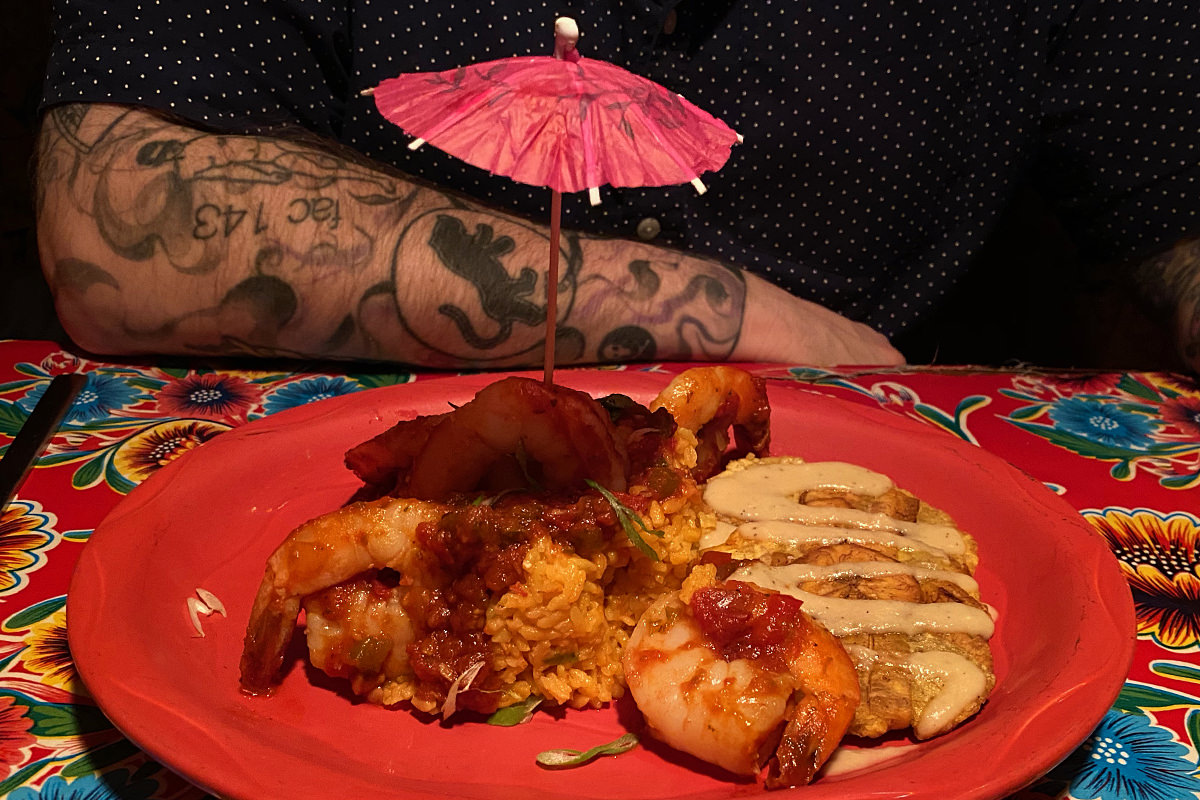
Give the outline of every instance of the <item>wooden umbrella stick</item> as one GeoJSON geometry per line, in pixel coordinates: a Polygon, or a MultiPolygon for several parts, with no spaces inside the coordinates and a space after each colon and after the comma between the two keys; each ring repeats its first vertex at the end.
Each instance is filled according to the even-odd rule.
{"type": "Polygon", "coordinates": [[[555,344],[557,324],[557,301],[558,293],[560,221],[561,215],[561,192],[552,189],[550,228],[550,249],[547,282],[546,324],[544,354],[544,381],[546,385],[552,385],[555,359],[555,344]]]}

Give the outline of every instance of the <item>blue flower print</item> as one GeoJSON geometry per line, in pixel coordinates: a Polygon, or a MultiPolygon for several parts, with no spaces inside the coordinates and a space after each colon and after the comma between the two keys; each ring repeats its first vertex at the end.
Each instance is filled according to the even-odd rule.
{"type": "MultiPolygon", "coordinates": [[[[64,419],[68,423],[83,424],[112,416],[114,410],[121,409],[147,398],[145,393],[120,378],[97,372],[88,372],[84,386],[74,400],[64,419]]],[[[38,401],[49,387],[49,381],[35,387],[18,401],[18,405],[27,412],[31,412],[38,401]]]]}
{"type": "Polygon", "coordinates": [[[334,397],[353,393],[361,389],[360,385],[340,377],[313,377],[290,383],[271,393],[264,404],[265,414],[272,414],[283,410],[334,397]]]}
{"type": "Polygon", "coordinates": [[[148,800],[160,789],[157,781],[139,778],[131,781],[129,770],[117,769],[99,776],[84,776],[69,782],[59,776],[54,776],[46,780],[39,789],[24,787],[18,789],[9,796],[9,800],[148,800]]]}
{"type": "Polygon", "coordinates": [[[1133,449],[1143,449],[1153,443],[1150,435],[1156,428],[1155,423],[1144,415],[1123,410],[1114,404],[1077,397],[1070,397],[1058,401],[1050,409],[1049,416],[1061,429],[1091,441],[1110,446],[1133,449]]]}
{"type": "Polygon", "coordinates": [[[1070,796],[1084,800],[1178,800],[1185,797],[1194,797],[1200,790],[1195,768],[1185,771],[1180,766],[1187,763],[1187,748],[1173,738],[1169,730],[1153,724],[1147,716],[1113,710],[1108,712],[1090,738],[1053,772],[1061,776],[1075,775],[1070,788],[1070,796]]]}

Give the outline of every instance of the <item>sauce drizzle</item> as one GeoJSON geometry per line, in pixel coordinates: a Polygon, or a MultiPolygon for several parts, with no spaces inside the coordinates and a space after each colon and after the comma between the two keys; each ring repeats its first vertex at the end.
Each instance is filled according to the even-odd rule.
{"type": "MultiPolygon", "coordinates": [[[[860,466],[841,462],[807,462],[769,459],[743,461],[708,482],[703,499],[723,520],[705,544],[712,547],[732,535],[743,542],[767,545],[771,551],[793,552],[804,546],[847,543],[890,547],[904,556],[902,561],[849,561],[825,565],[799,563],[776,566],[763,561],[745,562],[728,579],[742,581],[801,600],[804,610],[837,636],[885,634],[967,634],[990,639],[996,626],[990,609],[954,602],[919,603],[901,600],[824,597],[799,588],[805,581],[867,578],[905,574],[919,581],[948,581],[978,598],[978,582],[964,572],[938,568],[943,563],[958,564],[969,551],[968,538],[953,526],[898,520],[884,514],[831,505],[809,506],[799,502],[804,493],[815,490],[838,491],[873,499],[895,488],[890,478],[860,466]]],[[[937,688],[912,724],[915,734],[923,740],[952,727],[959,714],[987,692],[987,676],[980,667],[959,653],[935,650],[887,657],[887,661],[937,688]]],[[[883,657],[868,647],[853,645],[846,648],[860,668],[868,669],[883,657]]]]}

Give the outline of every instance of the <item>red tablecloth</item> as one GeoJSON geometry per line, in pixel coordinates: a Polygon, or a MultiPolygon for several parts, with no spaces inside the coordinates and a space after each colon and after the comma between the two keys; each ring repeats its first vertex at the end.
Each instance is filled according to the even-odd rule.
{"type": "MultiPolygon", "coordinates": [[[[1200,576],[1196,566],[1200,527],[1200,385],[1186,375],[1134,372],[1093,374],[960,368],[859,371],[770,366],[759,371],[850,402],[884,409],[936,427],[1000,456],[1059,493],[1109,542],[1128,579],[1137,609],[1138,642],[1133,667],[1116,704],[1074,756],[1018,796],[1164,800],[1200,796],[1196,754],[1200,739],[1200,576]]],[[[423,380],[422,374],[340,370],[334,366],[240,369],[161,363],[125,364],[87,360],[46,342],[0,342],[0,448],[6,447],[55,373],[86,372],[89,381],[41,459],[0,521],[0,796],[21,800],[199,798],[203,793],[147,757],[111,726],[77,678],[67,646],[65,600],[72,569],[95,526],[132,489],[160,466],[225,430],[298,404],[393,383],[423,380]]],[[[652,367],[670,374],[676,365],[652,367]]]]}

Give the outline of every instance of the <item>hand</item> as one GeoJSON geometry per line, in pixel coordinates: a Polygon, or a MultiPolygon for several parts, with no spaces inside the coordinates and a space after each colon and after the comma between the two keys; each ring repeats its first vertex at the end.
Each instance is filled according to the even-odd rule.
{"type": "Polygon", "coordinates": [[[903,355],[890,344],[886,337],[866,325],[849,319],[817,304],[794,296],[767,281],[747,275],[746,306],[741,336],[731,356],[733,360],[768,361],[819,366],[848,365],[899,365],[905,362],[903,355]]]}
{"type": "Polygon", "coordinates": [[[1134,273],[1143,293],[1170,325],[1184,369],[1200,372],[1200,237],[1178,241],[1172,247],[1140,264],[1134,273]]]}

